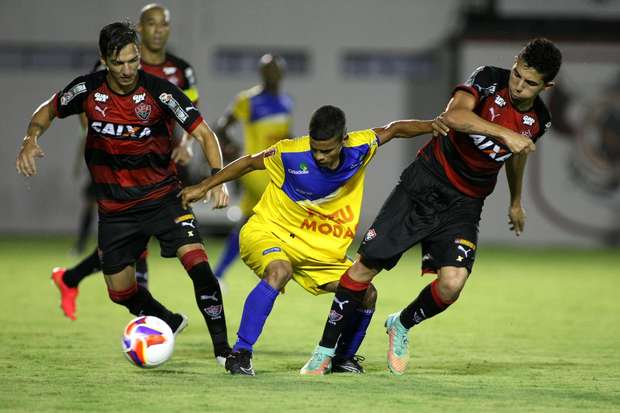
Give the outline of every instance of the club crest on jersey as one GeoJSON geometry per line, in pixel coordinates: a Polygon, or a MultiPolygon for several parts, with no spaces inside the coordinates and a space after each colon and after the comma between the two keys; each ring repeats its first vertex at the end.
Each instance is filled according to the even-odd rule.
{"type": "Polygon", "coordinates": [[[175,67],[163,67],[163,71],[166,76],[174,74],[177,70],[177,68],[175,67]]]}
{"type": "Polygon", "coordinates": [[[372,228],[368,230],[364,238],[365,241],[369,241],[375,238],[377,234],[374,228],[372,228]]]}
{"type": "Polygon", "coordinates": [[[506,101],[499,95],[498,94],[495,98],[494,102],[497,106],[502,107],[503,107],[506,105],[506,101]]]}
{"type": "Polygon", "coordinates": [[[81,82],[72,87],[72,88],[63,94],[60,99],[61,105],[65,106],[66,105],[76,96],[82,93],[86,92],[87,89],[85,85],[85,82],[81,82]]]}
{"type": "Polygon", "coordinates": [[[139,119],[143,121],[147,121],[150,115],[151,111],[151,105],[144,103],[142,103],[137,106],[134,108],[136,114],[139,119]]]}
{"type": "Polygon", "coordinates": [[[522,120],[524,125],[531,126],[535,123],[535,119],[531,117],[528,115],[524,115],[522,120]]]}
{"type": "Polygon", "coordinates": [[[97,91],[94,95],[94,100],[97,102],[106,103],[109,98],[110,97],[106,94],[98,92],[97,91]]]}
{"type": "Polygon", "coordinates": [[[178,120],[182,123],[185,123],[189,117],[189,116],[181,107],[175,98],[171,94],[167,93],[162,93],[159,97],[160,101],[170,108],[173,112],[178,120]]]}

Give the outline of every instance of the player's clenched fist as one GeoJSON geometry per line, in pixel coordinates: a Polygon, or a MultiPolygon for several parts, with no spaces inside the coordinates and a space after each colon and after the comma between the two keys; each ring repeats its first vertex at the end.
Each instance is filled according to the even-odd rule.
{"type": "Polygon", "coordinates": [[[515,132],[514,132],[504,141],[513,154],[528,154],[535,151],[536,147],[535,143],[528,137],[515,132]]]}

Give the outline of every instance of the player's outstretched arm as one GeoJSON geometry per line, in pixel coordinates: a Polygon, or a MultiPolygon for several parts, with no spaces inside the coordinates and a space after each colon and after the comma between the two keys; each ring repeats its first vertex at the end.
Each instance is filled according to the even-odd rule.
{"type": "Polygon", "coordinates": [[[433,121],[421,120],[415,120],[400,120],[394,121],[385,126],[378,128],[374,128],[373,130],[380,140],[380,145],[382,145],[394,138],[412,138],[427,133],[433,132],[432,125],[433,121]]]}
{"type": "Polygon", "coordinates": [[[198,184],[184,188],[180,194],[184,208],[194,202],[207,198],[208,194],[210,190],[229,181],[237,179],[246,174],[255,170],[260,170],[265,169],[264,159],[265,151],[252,155],[246,155],[237,159],[215,174],[206,178],[198,184]]]}
{"type": "Polygon", "coordinates": [[[38,144],[38,139],[49,127],[52,123],[56,115],[52,101],[53,97],[40,105],[35,111],[28,126],[26,134],[16,160],[16,168],[19,173],[28,176],[32,176],[36,174],[36,158],[44,157],[44,153],[38,144]]]}
{"type": "Polygon", "coordinates": [[[535,151],[535,144],[531,139],[509,129],[483,119],[473,112],[476,105],[476,98],[472,95],[464,91],[457,91],[449,102],[445,112],[444,112],[436,118],[433,125],[434,135],[441,134],[446,136],[450,128],[467,134],[477,134],[494,137],[500,140],[514,153],[529,153],[535,151]]]}
{"type": "Polygon", "coordinates": [[[506,174],[510,192],[510,202],[508,214],[510,229],[518,236],[522,233],[526,219],[526,215],[521,203],[522,187],[523,179],[527,158],[527,154],[518,154],[514,155],[506,161],[506,174]]]}

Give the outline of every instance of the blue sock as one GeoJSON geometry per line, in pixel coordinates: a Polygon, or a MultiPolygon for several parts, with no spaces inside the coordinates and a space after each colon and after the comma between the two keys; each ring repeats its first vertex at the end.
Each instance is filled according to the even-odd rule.
{"type": "Polygon", "coordinates": [[[217,266],[214,272],[215,276],[219,279],[223,278],[224,275],[229,266],[233,263],[239,254],[239,228],[234,228],[231,232],[228,237],[225,244],[224,250],[222,254],[219,259],[217,266]]]}
{"type": "Polygon", "coordinates": [[[345,359],[350,359],[356,354],[366,334],[366,332],[374,313],[374,309],[358,309],[355,313],[355,317],[352,318],[350,323],[345,328],[339,340],[336,350],[336,356],[345,359]]]}
{"type": "Polygon", "coordinates": [[[265,323],[271,311],[279,292],[271,287],[266,281],[261,280],[253,290],[249,294],[245,302],[240,326],[237,333],[238,339],[234,346],[233,351],[237,351],[243,349],[250,351],[260,335],[263,329],[265,323]]]}

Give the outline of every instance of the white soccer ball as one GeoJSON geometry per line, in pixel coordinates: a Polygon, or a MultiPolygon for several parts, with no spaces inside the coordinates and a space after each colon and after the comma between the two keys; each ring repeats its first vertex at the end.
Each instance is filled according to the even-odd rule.
{"type": "Polygon", "coordinates": [[[153,368],[159,366],[168,360],[171,356],[173,352],[175,339],[173,332],[166,322],[154,316],[141,316],[130,321],[125,328],[121,341],[123,351],[128,360],[136,366],[143,368],[153,368]]]}

